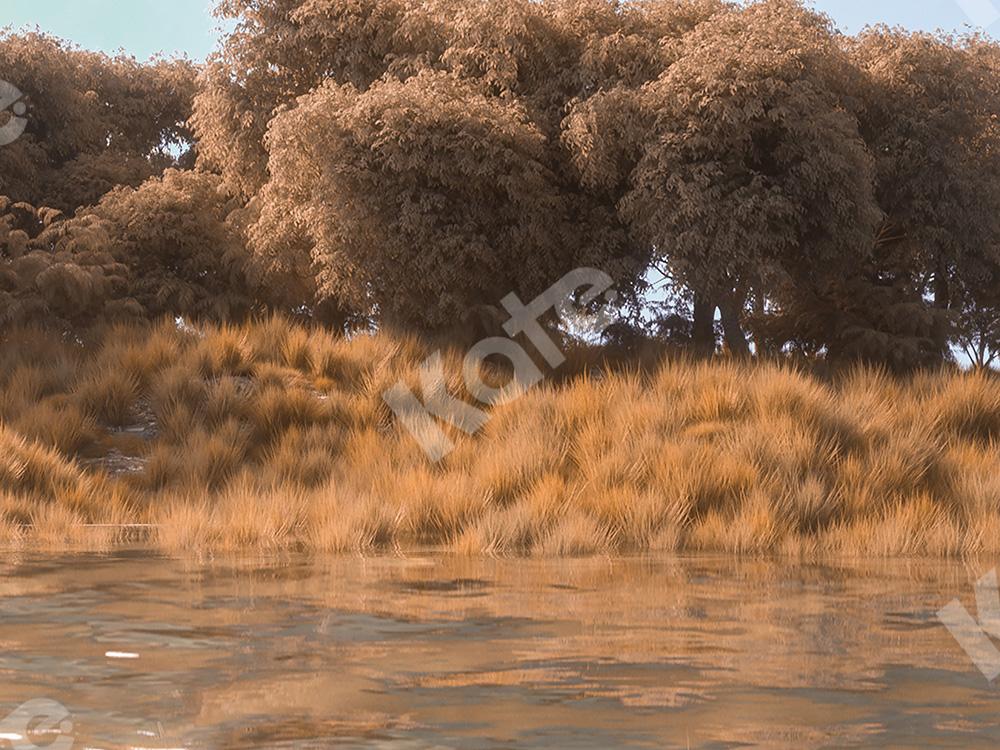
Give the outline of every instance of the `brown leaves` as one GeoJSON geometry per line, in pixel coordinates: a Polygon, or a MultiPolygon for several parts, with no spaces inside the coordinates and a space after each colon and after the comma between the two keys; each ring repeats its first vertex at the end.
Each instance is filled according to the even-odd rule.
{"type": "Polygon", "coordinates": [[[0,153],[0,194],[69,211],[90,204],[119,183],[136,185],[174,160],[168,148],[184,150],[191,140],[186,125],[195,88],[195,66],[186,60],[159,60],[143,65],[126,56],[113,57],[78,49],[41,33],[14,34],[0,31],[0,71],[25,95],[27,131],[0,153]]]}
{"type": "Polygon", "coordinates": [[[361,93],[349,86],[325,85],[276,118],[268,135],[271,181],[261,195],[261,217],[251,231],[255,253],[262,262],[279,266],[289,251],[312,260],[317,269],[317,294],[342,299],[362,310],[377,309],[382,319],[419,327],[448,327],[474,304],[493,304],[512,290],[536,294],[587,255],[591,239],[572,224],[573,200],[546,164],[546,141],[517,105],[481,95],[473,85],[448,74],[424,72],[403,82],[384,81],[361,93]]]}

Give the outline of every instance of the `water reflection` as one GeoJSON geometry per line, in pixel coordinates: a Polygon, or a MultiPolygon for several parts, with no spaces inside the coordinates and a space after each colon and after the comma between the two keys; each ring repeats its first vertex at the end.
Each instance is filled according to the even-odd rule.
{"type": "Polygon", "coordinates": [[[994,747],[1000,740],[1000,693],[988,684],[933,615],[944,602],[966,592],[987,565],[917,562],[798,567],[783,562],[669,558],[507,561],[438,557],[360,559],[348,558],[190,561],[123,553],[111,556],[7,558],[0,581],[0,711],[39,697],[60,701],[72,712],[78,748],[278,748],[282,747],[453,748],[667,748],[882,746],[994,747]]]}

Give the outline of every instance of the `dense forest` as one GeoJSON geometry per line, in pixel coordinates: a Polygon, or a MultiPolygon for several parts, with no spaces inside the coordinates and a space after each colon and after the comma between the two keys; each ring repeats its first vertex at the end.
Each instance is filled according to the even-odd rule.
{"type": "Polygon", "coordinates": [[[609,338],[627,347],[652,338],[707,355],[721,347],[734,356],[793,354],[836,362],[866,361],[903,369],[949,361],[961,349],[979,366],[991,365],[1000,349],[1000,49],[985,35],[945,36],[877,26],[852,37],[836,32],[829,19],[792,0],[734,4],[714,0],[222,0],[216,12],[233,22],[217,53],[203,66],[180,60],[135,61],[81,50],[38,32],[0,35],[0,76],[23,94],[28,127],[18,139],[0,149],[0,307],[0,332],[28,323],[76,333],[100,322],[182,317],[193,322],[240,322],[278,311],[342,331],[374,328],[459,339],[498,316],[499,301],[511,291],[528,300],[574,267],[596,267],[614,277],[622,304],[609,338]]]}

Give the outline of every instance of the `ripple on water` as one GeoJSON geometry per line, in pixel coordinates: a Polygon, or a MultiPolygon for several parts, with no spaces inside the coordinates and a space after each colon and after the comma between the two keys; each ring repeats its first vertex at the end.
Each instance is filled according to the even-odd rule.
{"type": "Polygon", "coordinates": [[[969,571],[957,564],[918,562],[817,566],[707,558],[661,558],[557,560],[479,560],[445,557],[178,560],[134,552],[106,556],[56,557],[29,555],[5,563],[0,585],[0,707],[9,711],[33,697],[57,700],[71,711],[77,747],[234,748],[254,747],[479,748],[515,747],[592,748],[901,746],[990,747],[1000,743],[1000,695],[989,686],[933,616],[939,606],[968,589],[969,571]]]}

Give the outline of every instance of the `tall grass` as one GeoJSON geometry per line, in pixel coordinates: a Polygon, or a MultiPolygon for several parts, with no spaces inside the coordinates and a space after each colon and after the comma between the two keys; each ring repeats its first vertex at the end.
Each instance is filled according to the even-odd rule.
{"type": "MultiPolygon", "coordinates": [[[[275,317],[240,327],[179,328],[171,321],[146,328],[112,328],[85,344],[26,329],[9,334],[0,347],[0,544],[72,545],[87,524],[152,524],[151,541],[167,549],[299,548],[341,552],[431,546],[473,555],[568,555],[663,550],[816,556],[970,555],[1000,551],[1000,381],[989,375],[941,371],[902,380],[863,367],[825,380],[784,364],[692,361],[667,357],[634,366],[601,364],[581,350],[571,356],[576,369],[490,409],[491,422],[473,437],[449,428],[457,449],[439,464],[430,464],[415,440],[395,421],[380,395],[400,379],[415,387],[427,344],[388,334],[343,339],[275,317]],[[129,457],[133,471],[121,471],[102,458],[115,453],[129,457]]],[[[451,389],[460,388],[461,351],[444,353],[451,389]]]]}

